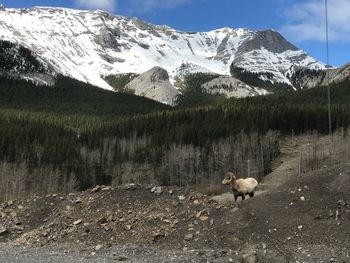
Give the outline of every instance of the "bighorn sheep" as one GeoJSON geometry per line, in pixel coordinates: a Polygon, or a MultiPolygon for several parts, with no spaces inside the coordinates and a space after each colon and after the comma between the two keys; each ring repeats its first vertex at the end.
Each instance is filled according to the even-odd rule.
{"type": "Polygon", "coordinates": [[[245,199],[245,195],[249,194],[250,198],[254,196],[254,192],[258,184],[257,180],[253,178],[240,179],[236,179],[236,178],[233,172],[228,172],[222,182],[222,184],[226,185],[231,184],[232,189],[235,200],[236,202],[239,196],[241,196],[243,201],[245,199]]]}

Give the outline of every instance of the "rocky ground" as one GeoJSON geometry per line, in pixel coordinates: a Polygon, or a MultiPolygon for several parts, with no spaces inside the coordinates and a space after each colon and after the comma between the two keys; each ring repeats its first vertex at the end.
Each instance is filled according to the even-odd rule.
{"type": "Polygon", "coordinates": [[[45,196],[35,196],[26,200],[11,200],[0,205],[0,262],[48,262],[90,262],[113,262],[117,261],[136,262],[301,262],[350,262],[350,198],[348,194],[350,187],[350,163],[326,168],[302,176],[294,176],[287,181],[269,189],[263,184],[264,191],[260,191],[258,195],[242,202],[234,203],[229,194],[219,197],[210,197],[186,188],[127,185],[119,187],[109,187],[99,186],[84,192],[74,193],[68,195],[52,194],[45,196]]]}

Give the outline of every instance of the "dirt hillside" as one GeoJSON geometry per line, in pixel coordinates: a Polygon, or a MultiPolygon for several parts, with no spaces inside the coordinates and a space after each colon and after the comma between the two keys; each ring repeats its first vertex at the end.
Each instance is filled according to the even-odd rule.
{"type": "MultiPolygon", "coordinates": [[[[26,200],[11,200],[0,205],[0,243],[4,246],[37,247],[51,249],[63,248],[99,258],[105,257],[130,262],[158,262],[163,254],[162,262],[350,262],[350,198],[348,194],[350,190],[350,164],[327,167],[302,176],[290,176],[275,187],[265,187],[263,192],[251,199],[236,203],[229,199],[222,201],[185,188],[135,185],[127,185],[119,187],[106,187],[102,186],[83,192],[66,195],[51,194],[46,196],[35,196],[26,200]],[[132,248],[123,250],[123,257],[114,253],[122,246],[132,248]]],[[[4,258],[12,256],[4,250],[0,253],[4,258]]],[[[281,164],[289,165],[285,159],[281,164]]],[[[272,178],[267,178],[267,182],[272,182],[272,178]]]]}

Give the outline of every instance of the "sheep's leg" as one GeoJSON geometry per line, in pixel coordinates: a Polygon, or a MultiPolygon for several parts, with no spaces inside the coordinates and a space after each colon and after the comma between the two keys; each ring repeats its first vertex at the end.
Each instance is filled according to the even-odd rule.
{"type": "Polygon", "coordinates": [[[245,200],[245,195],[243,195],[245,194],[241,195],[242,199],[242,201],[245,200]]]}
{"type": "Polygon", "coordinates": [[[238,196],[239,195],[234,195],[235,202],[237,202],[238,196]]]}
{"type": "Polygon", "coordinates": [[[254,192],[250,193],[249,194],[250,198],[254,197],[254,192]]]}

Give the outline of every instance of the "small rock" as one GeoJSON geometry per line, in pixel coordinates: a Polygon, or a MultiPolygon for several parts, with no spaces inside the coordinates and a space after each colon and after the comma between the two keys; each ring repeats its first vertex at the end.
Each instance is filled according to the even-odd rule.
{"type": "Polygon", "coordinates": [[[206,221],[210,218],[207,216],[201,216],[198,218],[202,221],[206,221]]]}
{"type": "Polygon", "coordinates": [[[95,247],[95,251],[97,251],[97,252],[101,250],[103,247],[104,246],[100,244],[95,247]]]}
{"type": "Polygon", "coordinates": [[[165,236],[165,235],[159,232],[152,234],[153,242],[157,242],[158,241],[163,237],[165,236]]]}
{"type": "Polygon", "coordinates": [[[102,189],[101,186],[98,186],[94,187],[92,190],[91,188],[91,193],[95,193],[100,191],[102,189]]]}
{"type": "Polygon", "coordinates": [[[181,195],[177,197],[179,198],[178,199],[181,201],[185,200],[185,196],[181,195]]]}
{"type": "Polygon", "coordinates": [[[44,230],[41,234],[43,237],[47,237],[49,235],[50,231],[48,230],[44,230]]]}
{"type": "Polygon", "coordinates": [[[301,196],[300,199],[301,201],[305,201],[305,197],[303,196],[301,196]]]}
{"type": "Polygon", "coordinates": [[[12,206],[13,205],[13,201],[11,200],[10,199],[7,203],[8,206],[12,206]]]}
{"type": "Polygon", "coordinates": [[[196,198],[193,202],[194,205],[199,205],[200,203],[196,198]]]}
{"type": "Polygon", "coordinates": [[[136,185],[133,183],[128,183],[130,184],[126,184],[124,187],[125,190],[129,190],[132,191],[136,189],[136,185]]]}
{"type": "Polygon", "coordinates": [[[97,222],[98,224],[103,225],[101,224],[106,224],[107,223],[107,219],[104,217],[97,220],[97,222]]]}
{"type": "Polygon", "coordinates": [[[234,207],[231,211],[233,213],[237,212],[239,209],[238,207],[234,207]]]}
{"type": "Polygon", "coordinates": [[[128,230],[131,230],[132,226],[131,225],[127,225],[124,227],[128,230]]]}
{"type": "Polygon", "coordinates": [[[168,192],[171,196],[173,194],[173,190],[169,190],[168,192]]]}
{"type": "Polygon", "coordinates": [[[345,206],[346,204],[347,203],[343,200],[340,200],[337,202],[338,206],[345,206]]]}
{"type": "Polygon", "coordinates": [[[10,233],[9,232],[5,227],[0,227],[0,237],[3,236],[4,236],[10,233]]]}
{"type": "Polygon", "coordinates": [[[154,194],[158,195],[162,194],[163,191],[161,187],[156,187],[155,192],[154,190],[154,194]]]}
{"type": "Polygon", "coordinates": [[[119,256],[115,259],[118,261],[124,261],[128,260],[128,257],[126,256],[119,256]]]}
{"type": "Polygon", "coordinates": [[[15,225],[13,228],[13,230],[18,231],[16,232],[20,233],[24,231],[24,226],[22,225],[15,225]]]}
{"type": "Polygon", "coordinates": [[[197,218],[199,218],[205,210],[204,210],[197,212],[195,216],[197,218]]]}
{"type": "Polygon", "coordinates": [[[316,215],[314,218],[314,220],[319,220],[323,218],[322,215],[316,215]]]}
{"type": "Polygon", "coordinates": [[[304,227],[301,225],[299,225],[298,228],[300,230],[304,227]]]}
{"type": "Polygon", "coordinates": [[[257,258],[255,253],[253,252],[249,252],[242,255],[242,263],[255,263],[257,262],[257,258]]]}
{"type": "Polygon", "coordinates": [[[154,193],[156,191],[156,187],[152,187],[150,191],[152,192],[150,193],[154,193]]]}
{"type": "Polygon", "coordinates": [[[82,223],[82,219],[79,219],[75,221],[74,220],[73,225],[80,225],[82,223]]]}
{"type": "Polygon", "coordinates": [[[186,235],[185,235],[184,239],[185,241],[189,241],[193,239],[193,234],[188,234],[186,235]]]}
{"type": "Polygon", "coordinates": [[[74,200],[75,204],[79,204],[83,201],[79,198],[78,197],[75,201],[74,200]]]}

